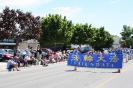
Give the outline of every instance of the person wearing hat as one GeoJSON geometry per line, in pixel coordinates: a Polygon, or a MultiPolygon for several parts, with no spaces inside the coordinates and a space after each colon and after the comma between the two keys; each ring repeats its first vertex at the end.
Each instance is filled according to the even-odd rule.
{"type": "MultiPolygon", "coordinates": [[[[7,63],[7,70],[8,68],[10,72],[12,68],[17,68],[16,69],[17,71],[21,71],[20,70],[18,67],[18,63],[17,63],[13,60],[13,56],[12,58],[11,56],[7,63]]],[[[15,69],[13,69],[13,70],[14,70],[15,69]]]]}

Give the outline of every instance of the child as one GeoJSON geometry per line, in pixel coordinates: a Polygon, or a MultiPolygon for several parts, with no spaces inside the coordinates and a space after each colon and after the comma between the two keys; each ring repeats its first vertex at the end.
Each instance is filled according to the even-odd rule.
{"type": "Polygon", "coordinates": [[[43,66],[48,66],[49,61],[46,57],[45,55],[42,61],[43,66]]]}

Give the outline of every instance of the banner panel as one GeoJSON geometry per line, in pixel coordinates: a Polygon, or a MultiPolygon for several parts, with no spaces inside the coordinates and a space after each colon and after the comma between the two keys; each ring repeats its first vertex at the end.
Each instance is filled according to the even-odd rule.
{"type": "Polygon", "coordinates": [[[97,68],[122,68],[122,64],[123,56],[122,54],[115,55],[117,54],[76,54],[70,53],[68,59],[67,65],[72,66],[82,67],[97,68]]]}

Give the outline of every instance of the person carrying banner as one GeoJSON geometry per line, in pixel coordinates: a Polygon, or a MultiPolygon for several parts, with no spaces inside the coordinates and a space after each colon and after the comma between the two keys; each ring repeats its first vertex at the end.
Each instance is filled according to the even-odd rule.
{"type": "MultiPolygon", "coordinates": [[[[115,53],[116,55],[121,54],[122,54],[122,50],[119,48],[118,48],[115,53]]],[[[118,73],[120,73],[121,72],[119,67],[118,69],[118,73]]],[[[123,60],[122,59],[122,61],[123,61],[123,60]]]]}

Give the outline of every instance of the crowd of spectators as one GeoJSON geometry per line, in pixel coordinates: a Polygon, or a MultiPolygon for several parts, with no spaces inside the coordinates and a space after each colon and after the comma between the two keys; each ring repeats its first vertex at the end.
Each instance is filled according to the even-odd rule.
{"type": "Polygon", "coordinates": [[[62,50],[55,52],[52,53],[48,52],[44,55],[43,52],[44,52],[40,46],[38,44],[37,49],[38,50],[34,51],[31,46],[27,45],[29,46],[25,49],[26,53],[25,55],[20,55],[16,53],[14,53],[14,56],[9,59],[7,63],[7,69],[11,70],[12,68],[14,69],[15,67],[17,71],[20,71],[20,69],[18,68],[23,67],[28,67],[33,65],[33,64],[37,65],[48,66],[49,63],[55,63],[67,60],[68,56],[69,53],[65,51],[60,51],[62,50]]]}

